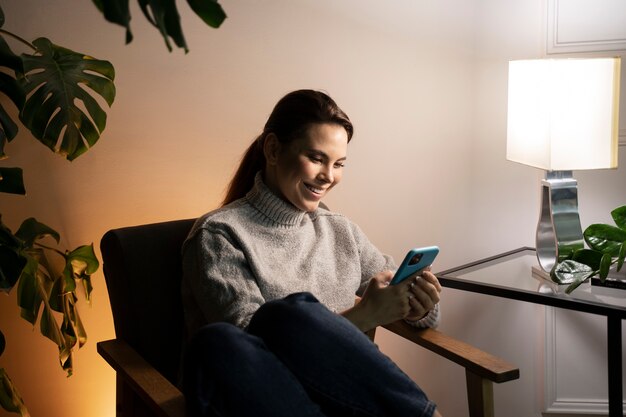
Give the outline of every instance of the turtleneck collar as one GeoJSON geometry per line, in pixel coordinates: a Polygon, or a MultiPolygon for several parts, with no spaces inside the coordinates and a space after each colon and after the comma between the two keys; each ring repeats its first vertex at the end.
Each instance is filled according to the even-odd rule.
{"type": "Polygon", "coordinates": [[[246,197],[250,204],[258,210],[270,220],[276,223],[284,226],[291,227],[299,225],[307,212],[299,209],[273,193],[266,185],[263,180],[261,171],[255,175],[255,182],[253,188],[247,193],[246,197]]]}

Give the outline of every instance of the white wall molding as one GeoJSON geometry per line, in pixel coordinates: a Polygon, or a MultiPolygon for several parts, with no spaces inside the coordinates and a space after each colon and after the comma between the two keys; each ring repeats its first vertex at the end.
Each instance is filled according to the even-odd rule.
{"type": "Polygon", "coordinates": [[[626,2],[619,0],[547,0],[546,54],[593,52],[626,51],[626,2]],[[603,22],[600,24],[590,25],[589,22],[603,22]]]}
{"type": "MultiPolygon", "coordinates": [[[[596,400],[567,397],[559,395],[557,372],[558,372],[556,357],[558,353],[557,321],[556,308],[550,307],[545,307],[545,337],[544,366],[544,392],[543,411],[544,415],[556,414],[560,415],[567,414],[579,416],[593,416],[602,415],[606,416],[608,413],[608,399],[604,400],[596,400]]],[[[561,350],[571,348],[571,346],[560,346],[561,350]]]]}

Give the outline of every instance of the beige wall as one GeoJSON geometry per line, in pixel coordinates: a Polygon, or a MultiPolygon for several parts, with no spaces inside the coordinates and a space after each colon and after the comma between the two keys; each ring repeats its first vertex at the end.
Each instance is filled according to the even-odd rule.
{"type": "MultiPolygon", "coordinates": [[[[0,195],[2,220],[15,230],[23,218],[33,216],[59,230],[67,247],[97,241],[108,228],[197,216],[215,207],[244,147],[257,135],[277,98],[296,88],[326,89],[354,120],[356,131],[343,184],[328,198],[327,204],[357,221],[381,249],[398,259],[412,246],[437,244],[443,249],[435,269],[441,269],[533,242],[540,172],[505,161],[506,71],[508,59],[541,56],[542,1],[454,0],[445,2],[404,0],[390,2],[313,0],[222,1],[230,19],[217,31],[204,26],[183,1],[178,3],[191,53],[167,52],[157,32],[150,28],[133,3],[134,42],[124,47],[124,30],[105,22],[90,2],[24,0],[3,5],[8,28],[29,39],[45,35],[61,45],[114,62],[118,92],[104,136],[94,149],[71,164],[56,157],[23,132],[7,149],[12,164],[24,167],[28,197],[0,195]]],[[[56,348],[19,319],[14,294],[0,302],[0,315],[9,346],[0,361],[17,384],[34,416],[114,416],[114,374],[95,353],[95,342],[114,337],[104,278],[99,271],[94,280],[95,291],[93,307],[81,309],[91,340],[76,356],[76,374],[68,379],[56,364],[56,348]]],[[[447,290],[442,328],[521,365],[523,380],[496,388],[498,413],[510,416],[539,415],[537,383],[540,377],[537,349],[519,349],[529,343],[537,348],[543,342],[534,322],[541,310],[447,290]],[[507,329],[496,340],[494,328],[507,329]]],[[[445,416],[467,416],[462,370],[381,331],[380,345],[439,403],[445,416]]],[[[590,188],[589,183],[623,184],[624,171],[585,175],[580,188],[590,188]]],[[[607,206],[594,204],[596,216],[604,216],[607,206]]],[[[595,187],[593,200],[605,198],[601,187],[595,187]]]]}

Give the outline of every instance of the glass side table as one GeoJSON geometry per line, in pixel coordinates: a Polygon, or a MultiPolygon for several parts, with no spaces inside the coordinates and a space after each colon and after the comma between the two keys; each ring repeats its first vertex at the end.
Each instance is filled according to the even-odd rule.
{"type": "Polygon", "coordinates": [[[622,332],[621,321],[626,318],[626,290],[583,284],[570,294],[565,294],[564,290],[567,286],[559,286],[531,271],[538,265],[535,249],[525,247],[440,272],[436,274],[442,286],[467,291],[583,312],[605,316],[607,320],[609,417],[623,417],[622,370],[622,332]]]}

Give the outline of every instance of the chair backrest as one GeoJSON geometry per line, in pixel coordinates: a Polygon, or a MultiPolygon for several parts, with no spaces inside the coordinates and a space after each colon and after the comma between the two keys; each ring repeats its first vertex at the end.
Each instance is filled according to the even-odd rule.
{"type": "Polygon", "coordinates": [[[179,363],[184,335],[184,325],[183,310],[180,292],[182,273],[181,246],[196,219],[188,219],[109,230],[102,238],[101,245],[103,268],[113,315],[116,337],[124,340],[170,381],[175,385],[178,381],[179,363]]]}

